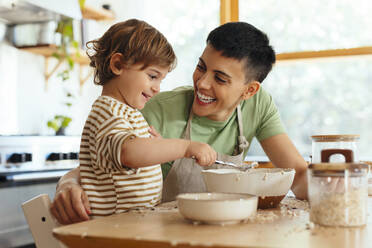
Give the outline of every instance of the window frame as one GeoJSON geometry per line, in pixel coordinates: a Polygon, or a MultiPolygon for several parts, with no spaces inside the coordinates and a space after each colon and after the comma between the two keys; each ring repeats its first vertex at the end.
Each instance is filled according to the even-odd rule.
{"type": "MultiPolygon", "coordinates": [[[[277,62],[284,61],[292,61],[296,60],[325,58],[336,57],[354,56],[365,55],[372,55],[372,46],[361,46],[363,47],[345,48],[337,49],[319,50],[317,51],[313,50],[296,52],[280,53],[276,55],[277,62]]],[[[239,21],[239,0],[220,0],[220,25],[224,24],[228,22],[234,22],[239,21]]]]}

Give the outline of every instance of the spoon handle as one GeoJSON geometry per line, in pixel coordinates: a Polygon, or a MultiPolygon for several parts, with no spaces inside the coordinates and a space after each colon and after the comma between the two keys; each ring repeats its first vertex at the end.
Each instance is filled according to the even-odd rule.
{"type": "Polygon", "coordinates": [[[216,160],[215,163],[217,164],[228,165],[234,167],[239,168],[241,167],[233,163],[229,162],[222,161],[220,160],[216,160]]]}

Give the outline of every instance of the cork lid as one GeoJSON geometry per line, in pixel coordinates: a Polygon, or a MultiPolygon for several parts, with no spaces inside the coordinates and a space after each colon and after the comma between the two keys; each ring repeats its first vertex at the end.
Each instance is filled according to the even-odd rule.
{"type": "Polygon", "coordinates": [[[347,141],[356,141],[360,139],[360,135],[354,134],[344,134],[342,135],[315,135],[311,136],[312,140],[318,142],[330,142],[347,141]]]}
{"type": "Polygon", "coordinates": [[[310,164],[308,168],[310,169],[317,170],[358,170],[367,169],[370,167],[366,164],[360,163],[316,163],[314,164],[310,164]]]}
{"type": "Polygon", "coordinates": [[[359,163],[317,163],[315,164],[310,164],[308,168],[312,173],[315,176],[340,176],[344,175],[347,170],[349,174],[350,172],[350,176],[360,176],[367,175],[368,171],[369,171],[369,167],[367,164],[359,163]]]}

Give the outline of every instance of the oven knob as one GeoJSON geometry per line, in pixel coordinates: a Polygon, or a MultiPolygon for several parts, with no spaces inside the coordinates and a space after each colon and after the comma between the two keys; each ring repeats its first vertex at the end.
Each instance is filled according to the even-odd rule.
{"type": "Polygon", "coordinates": [[[78,153],[72,152],[68,153],[63,153],[63,159],[66,160],[77,160],[78,158],[78,153]]]}
{"type": "Polygon", "coordinates": [[[70,152],[70,159],[73,160],[78,160],[78,153],[76,152],[70,152]]]}
{"type": "Polygon", "coordinates": [[[14,153],[8,158],[7,162],[12,163],[17,163],[28,162],[32,161],[32,154],[30,153],[14,153]]]}
{"type": "Polygon", "coordinates": [[[70,157],[70,153],[63,153],[63,160],[67,160],[72,159],[70,157]]]}
{"type": "Polygon", "coordinates": [[[63,160],[63,153],[50,153],[48,157],[47,156],[47,161],[52,161],[63,160]]]}
{"type": "Polygon", "coordinates": [[[25,153],[25,158],[26,158],[25,162],[31,162],[32,160],[32,154],[30,153],[25,153]]]}
{"type": "Polygon", "coordinates": [[[18,153],[14,153],[12,154],[11,154],[7,161],[7,162],[12,163],[18,163],[22,162],[22,154],[18,153]]]}

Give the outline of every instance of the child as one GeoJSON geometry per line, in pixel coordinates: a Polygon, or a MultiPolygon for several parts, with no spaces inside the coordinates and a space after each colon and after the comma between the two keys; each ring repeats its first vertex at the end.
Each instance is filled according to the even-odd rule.
{"type": "Polygon", "coordinates": [[[171,46],[163,35],[157,30],[143,21],[132,19],[114,25],[99,39],[88,42],[88,47],[94,50],[93,54],[88,54],[91,60],[90,65],[95,68],[94,83],[103,86],[101,96],[93,103],[91,111],[87,119],[83,130],[79,157],[81,184],[89,199],[92,217],[105,216],[126,211],[133,208],[152,207],[160,203],[162,188],[162,175],[160,163],[171,161],[184,157],[195,157],[199,164],[203,166],[212,165],[216,158],[216,153],[208,144],[179,139],[164,139],[149,127],[142,115],[138,110],[142,109],[150,98],[159,92],[160,81],[174,68],[176,58],[171,46]]]}

